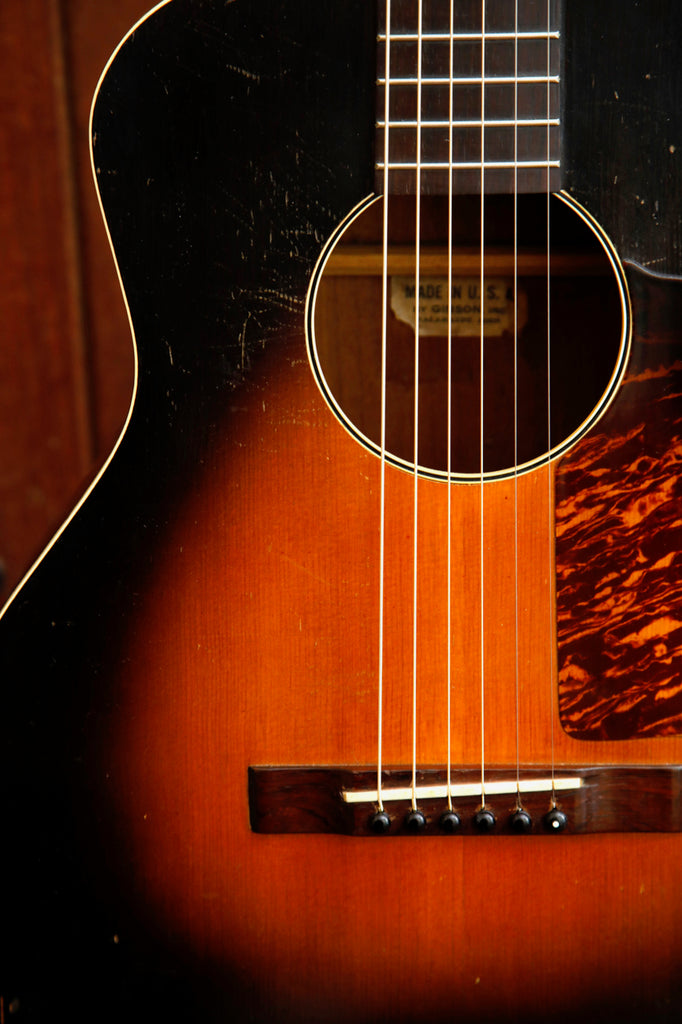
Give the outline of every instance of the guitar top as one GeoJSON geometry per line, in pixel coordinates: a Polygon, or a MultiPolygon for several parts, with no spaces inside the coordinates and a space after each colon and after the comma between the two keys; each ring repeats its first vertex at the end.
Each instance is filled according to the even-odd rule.
{"type": "Polygon", "coordinates": [[[126,37],[103,77],[93,107],[93,166],[135,336],[138,381],[130,420],[104,472],[5,609],[0,624],[0,719],[4,809],[0,975],[0,1017],[31,1021],[221,1021],[314,1024],[677,1020],[682,1009],[682,807],[679,794],[682,765],[682,413],[682,130],[679,66],[682,12],[671,0],[454,0],[167,0],[126,37]]]}

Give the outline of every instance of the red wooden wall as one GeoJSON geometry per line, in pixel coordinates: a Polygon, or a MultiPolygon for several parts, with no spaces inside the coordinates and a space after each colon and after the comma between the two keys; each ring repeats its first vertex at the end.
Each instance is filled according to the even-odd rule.
{"type": "Polygon", "coordinates": [[[152,5],[146,0],[1,0],[0,9],[0,557],[3,572],[0,599],[6,597],[54,531],[112,447],[127,412],[132,382],[132,353],[129,330],[92,182],[88,148],[88,121],[91,98],[103,67],[120,38],[152,5]]]}

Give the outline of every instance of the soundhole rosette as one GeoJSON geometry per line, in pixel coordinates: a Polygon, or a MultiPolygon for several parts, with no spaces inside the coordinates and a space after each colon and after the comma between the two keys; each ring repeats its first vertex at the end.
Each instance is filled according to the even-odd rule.
{"type": "MultiPolygon", "coordinates": [[[[508,478],[534,469],[560,457],[594,426],[617,393],[628,359],[631,336],[630,304],[624,272],[612,243],[588,213],[567,193],[552,196],[547,230],[547,196],[486,197],[484,238],[486,242],[482,279],[480,247],[480,198],[458,196],[453,204],[452,259],[448,256],[447,201],[440,197],[421,197],[423,234],[420,245],[418,471],[424,477],[463,483],[508,478]],[[484,319],[482,359],[480,314],[482,304],[484,319]],[[452,390],[448,396],[448,365],[452,390]]],[[[416,279],[413,223],[414,197],[392,197],[389,201],[389,239],[386,262],[382,238],[383,198],[371,196],[352,211],[328,241],[310,282],[306,321],[309,356],[313,374],[330,409],[351,435],[372,453],[381,456],[382,358],[384,287],[386,296],[385,460],[401,469],[414,473],[414,442],[416,279]]]]}

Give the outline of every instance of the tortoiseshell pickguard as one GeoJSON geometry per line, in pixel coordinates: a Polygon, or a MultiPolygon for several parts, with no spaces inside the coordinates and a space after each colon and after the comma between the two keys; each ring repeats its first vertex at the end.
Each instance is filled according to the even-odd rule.
{"type": "Polygon", "coordinates": [[[596,427],[558,463],[556,477],[556,556],[559,707],[563,728],[576,739],[621,739],[682,733],[682,279],[658,277],[631,265],[627,269],[634,316],[632,348],[625,376],[615,399],[596,427]]]}

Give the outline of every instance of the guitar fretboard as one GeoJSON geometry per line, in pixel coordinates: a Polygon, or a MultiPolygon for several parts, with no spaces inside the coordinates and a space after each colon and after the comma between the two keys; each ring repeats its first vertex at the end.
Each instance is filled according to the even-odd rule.
{"type": "Polygon", "coordinates": [[[458,193],[490,192],[541,192],[560,189],[560,44],[561,0],[435,0],[383,0],[380,6],[377,73],[376,188],[384,192],[385,136],[388,121],[388,193],[446,194],[450,186],[458,193]],[[388,92],[388,118],[386,108],[386,88],[388,92]]]}

